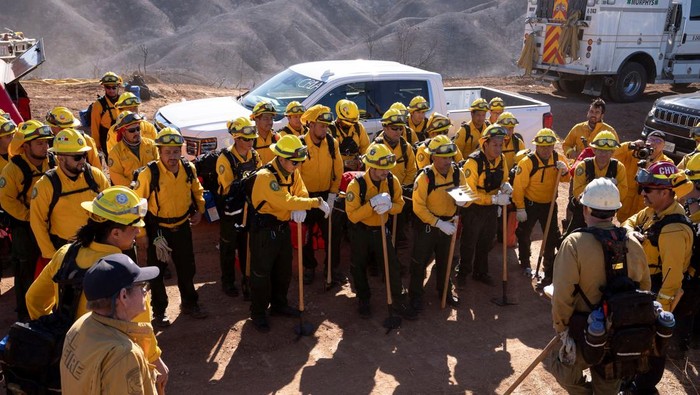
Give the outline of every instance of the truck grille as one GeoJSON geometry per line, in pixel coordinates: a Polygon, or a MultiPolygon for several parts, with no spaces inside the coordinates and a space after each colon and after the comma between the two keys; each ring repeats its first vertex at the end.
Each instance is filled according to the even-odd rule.
{"type": "Polygon", "coordinates": [[[662,122],[686,128],[694,127],[700,120],[700,116],[695,116],[686,114],[676,111],[665,109],[660,108],[656,108],[654,112],[654,117],[658,120],[662,122]]]}

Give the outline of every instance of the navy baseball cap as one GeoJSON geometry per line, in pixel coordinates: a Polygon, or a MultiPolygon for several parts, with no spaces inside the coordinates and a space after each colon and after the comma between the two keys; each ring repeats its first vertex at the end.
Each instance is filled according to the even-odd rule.
{"type": "Polygon", "coordinates": [[[126,288],[136,283],[151,280],[159,275],[159,267],[146,267],[142,268],[135,264],[132,259],[125,255],[120,253],[106,256],[100,259],[87,271],[83,280],[83,291],[87,300],[91,301],[105,298],[109,298],[118,293],[122,288],[126,288]]]}

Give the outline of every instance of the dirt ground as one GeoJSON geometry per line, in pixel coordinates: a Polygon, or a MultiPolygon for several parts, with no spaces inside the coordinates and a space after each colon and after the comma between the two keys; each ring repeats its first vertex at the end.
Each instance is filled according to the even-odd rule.
{"type": "MultiPolygon", "coordinates": [[[[174,279],[168,281],[170,304],[167,312],[173,321],[172,327],[157,333],[164,359],[170,369],[169,393],[328,393],[351,394],[378,393],[503,393],[538,355],[553,336],[549,301],[535,291],[533,280],[521,276],[515,249],[507,249],[508,295],[517,305],[501,307],[491,302],[492,298],[502,298],[502,286],[491,287],[469,280],[466,289],[459,292],[461,306],[440,310],[433,277],[427,283],[426,308],[417,321],[404,321],[401,328],[386,334],[382,324],[387,315],[384,284],[379,276],[371,278],[373,318],[365,321],[357,317],[355,296],[348,285],[324,293],[319,268],[316,282],[304,290],[306,309],[303,319],[317,327],[314,335],[297,341],[293,329],[299,320],[271,317],[272,331],[266,335],[258,334],[248,319],[248,303],[241,298],[230,298],[224,295],[219,284],[218,251],[218,224],[203,223],[194,228],[197,270],[196,281],[202,305],[211,314],[203,321],[178,315],[179,296],[174,279]]],[[[565,95],[553,91],[548,84],[525,78],[510,77],[449,81],[450,85],[484,85],[518,92],[550,103],[554,117],[554,128],[563,138],[572,125],[584,120],[590,98],[582,95],[565,95]]],[[[95,84],[73,82],[51,83],[29,80],[25,85],[31,97],[35,117],[42,117],[52,106],[63,105],[75,111],[85,108],[101,92],[95,84]]],[[[625,140],[635,139],[655,98],[674,93],[666,86],[650,85],[642,101],[631,104],[609,104],[605,118],[625,140]]],[[[669,362],[659,389],[664,394],[698,393],[700,352],[690,351],[687,363],[669,362]]],[[[230,91],[209,87],[152,83],[150,87],[164,97],[145,102],[141,110],[150,117],[162,105],[180,100],[234,94],[230,91]]],[[[515,393],[564,394],[544,364],[539,364],[518,388],[515,393]]],[[[0,303],[0,326],[4,333],[14,319],[14,297],[11,278],[2,278],[0,303]]],[[[489,268],[495,278],[501,278],[503,258],[498,243],[490,253],[489,268]]],[[[533,268],[539,250],[541,231],[533,235],[533,268]]],[[[296,306],[298,290],[295,274],[289,293],[290,302],[296,306]]],[[[559,216],[563,216],[567,189],[560,185],[559,216]]],[[[349,272],[349,245],[344,245],[342,269],[349,272]]],[[[410,264],[410,249],[399,251],[402,264],[410,264]]],[[[408,286],[407,274],[402,281],[408,286]]],[[[324,251],[318,251],[319,262],[324,251]]]]}

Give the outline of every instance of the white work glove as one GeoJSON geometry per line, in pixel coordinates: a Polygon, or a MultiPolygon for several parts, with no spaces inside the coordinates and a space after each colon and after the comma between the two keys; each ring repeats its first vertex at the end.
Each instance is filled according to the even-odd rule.
{"type": "Polygon", "coordinates": [[[510,183],[509,182],[505,182],[501,187],[500,189],[500,193],[508,195],[511,195],[513,191],[513,189],[510,183]]]}
{"type": "Polygon", "coordinates": [[[335,193],[329,193],[326,202],[331,209],[334,207],[335,202],[337,198],[337,194],[335,193]]]}
{"type": "Polygon", "coordinates": [[[568,332],[568,328],[559,334],[560,338],[562,342],[562,345],[559,351],[559,360],[565,365],[571,366],[575,364],[576,358],[576,348],[574,340],[569,336],[568,332]]]}
{"type": "Polygon", "coordinates": [[[374,207],[381,201],[382,201],[382,197],[381,194],[377,194],[379,195],[376,195],[369,200],[371,207],[375,208],[374,207]]]}
{"type": "Polygon", "coordinates": [[[318,208],[322,211],[324,212],[324,218],[328,218],[330,214],[332,209],[332,205],[329,205],[326,201],[320,200],[320,204],[318,208]]]}
{"type": "Polygon", "coordinates": [[[526,209],[517,209],[516,216],[518,222],[526,222],[527,220],[527,214],[526,209]]]}
{"type": "Polygon", "coordinates": [[[457,226],[451,222],[446,221],[439,219],[438,220],[436,226],[438,228],[444,233],[449,236],[453,235],[456,231],[457,230],[457,226]]]}
{"type": "Polygon", "coordinates": [[[556,168],[559,170],[562,175],[566,173],[568,170],[567,164],[562,161],[556,161],[556,168]]]}
{"type": "Polygon", "coordinates": [[[303,223],[306,217],[306,211],[304,210],[295,210],[291,212],[291,220],[297,223],[303,223]]]}
{"type": "Polygon", "coordinates": [[[391,203],[380,202],[373,207],[373,209],[377,214],[382,215],[389,211],[391,209],[392,205],[391,203]]]}
{"type": "Polygon", "coordinates": [[[493,195],[492,198],[492,204],[502,206],[507,205],[510,203],[510,199],[509,195],[502,193],[498,193],[497,195],[493,195]]]}
{"type": "Polygon", "coordinates": [[[155,247],[158,261],[170,264],[173,263],[172,256],[171,257],[172,248],[169,247],[167,241],[160,230],[158,230],[158,235],[154,238],[153,243],[155,247]]]}

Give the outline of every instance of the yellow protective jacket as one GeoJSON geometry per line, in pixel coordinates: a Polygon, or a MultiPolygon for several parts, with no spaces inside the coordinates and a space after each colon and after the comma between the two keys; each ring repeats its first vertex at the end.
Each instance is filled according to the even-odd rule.
{"type": "Polygon", "coordinates": [[[497,194],[502,184],[508,181],[508,166],[502,154],[491,163],[481,151],[472,156],[468,156],[462,168],[466,179],[467,184],[472,192],[476,197],[475,204],[482,205],[492,205],[492,196],[497,194]],[[500,182],[491,185],[492,189],[486,189],[487,173],[494,175],[494,180],[498,179],[499,173],[502,176],[500,182]],[[479,173],[479,160],[484,165],[479,173]]]}
{"type": "MultiPolygon", "coordinates": [[[[552,299],[552,318],[554,328],[558,334],[568,327],[570,319],[574,312],[590,312],[590,309],[580,294],[574,292],[577,283],[586,297],[593,304],[599,303],[602,297],[601,287],[606,284],[605,261],[603,250],[600,243],[593,234],[582,232],[574,232],[565,238],[561,245],[555,258],[553,279],[554,291],[552,299]]],[[[626,260],[628,275],[632,280],[639,283],[639,289],[647,291],[651,289],[651,282],[648,268],[643,248],[634,237],[628,237],[626,260]]],[[[608,230],[614,228],[612,222],[604,222],[593,226],[608,230]]]]}
{"type": "Polygon", "coordinates": [[[413,211],[423,223],[433,226],[436,226],[438,219],[448,220],[448,217],[453,217],[457,212],[457,206],[454,200],[446,191],[457,186],[466,185],[466,180],[461,170],[455,165],[449,167],[448,173],[444,177],[434,169],[434,166],[430,165],[419,172],[414,185],[412,195],[413,207],[413,211]],[[428,172],[434,176],[434,183],[432,191],[429,192],[429,179],[428,172]],[[458,185],[454,183],[455,179],[454,175],[455,171],[459,173],[457,177],[458,185]]]}
{"type": "Polygon", "coordinates": [[[522,150],[526,148],[525,144],[522,139],[517,136],[513,135],[511,136],[507,136],[504,138],[502,152],[506,159],[506,163],[508,163],[511,169],[517,164],[515,157],[518,151],[522,150]]]}
{"type": "Polygon", "coordinates": [[[289,124],[287,124],[281,129],[277,131],[277,132],[281,138],[282,137],[288,134],[291,134],[300,137],[306,134],[308,134],[307,133],[309,129],[306,125],[302,125],[302,126],[301,130],[296,130],[292,128],[289,124]]]}
{"type": "Polygon", "coordinates": [[[114,147],[109,153],[108,165],[110,173],[110,179],[114,185],[122,185],[128,187],[133,180],[135,171],[144,166],[151,161],[159,159],[159,155],[158,150],[153,140],[146,138],[142,138],[138,148],[139,153],[138,158],[134,153],[125,143],[123,140],[114,146],[114,147]]]}
{"type": "Polygon", "coordinates": [[[154,329],[148,324],[130,322],[110,318],[91,312],[76,321],[66,335],[60,366],[62,391],[67,394],[85,395],[96,394],[136,394],[157,395],[155,366],[148,363],[144,355],[143,344],[149,341],[154,329]]]}
{"type": "Polygon", "coordinates": [[[91,126],[90,133],[95,140],[98,149],[104,151],[107,147],[101,147],[100,139],[99,138],[100,134],[99,131],[101,126],[107,130],[115,123],[120,111],[115,106],[116,101],[112,102],[106,95],[104,98],[107,104],[107,110],[103,112],[104,109],[101,102],[99,99],[93,102],[91,114],[91,126]]]}
{"type": "Polygon", "coordinates": [[[0,154],[0,173],[1,175],[2,171],[4,168],[9,162],[9,154],[0,154]]]}
{"type": "MultiPolygon", "coordinates": [[[[679,223],[670,223],[663,227],[658,238],[658,246],[653,246],[651,241],[647,238],[642,243],[651,275],[661,274],[664,279],[662,287],[659,291],[657,299],[663,306],[665,310],[669,311],[674,296],[682,283],[683,275],[689,267],[693,244],[693,232],[690,227],[679,223]]],[[[652,224],[661,220],[667,215],[674,214],[686,215],[683,206],[675,202],[656,216],[653,209],[648,207],[633,215],[624,222],[623,226],[631,230],[639,231],[645,235],[652,224]]]]}
{"type": "Polygon", "coordinates": [[[258,131],[259,136],[255,141],[254,139],[253,147],[258,153],[263,163],[263,165],[268,163],[273,160],[276,156],[273,151],[269,148],[271,144],[275,143],[280,139],[280,135],[272,131],[271,130],[267,137],[268,138],[263,138],[258,131]]]}
{"type": "Polygon", "coordinates": [[[462,124],[455,136],[454,141],[457,147],[464,157],[466,157],[479,147],[479,140],[483,131],[484,131],[487,125],[485,124],[479,129],[476,128],[471,121],[470,122],[462,124]]]}
{"type": "MultiPolygon", "coordinates": [[[[28,311],[31,319],[36,319],[51,313],[58,300],[58,285],[52,280],[63,263],[65,255],[71,245],[65,245],[58,250],[51,260],[34,281],[28,290],[25,297],[28,311]]],[[[123,252],[117,247],[112,245],[93,242],[86,246],[82,246],[78,251],[76,258],[76,264],[79,268],[86,269],[91,267],[101,258],[113,254],[123,252]]],[[[156,361],[161,356],[161,351],[158,347],[155,335],[152,335],[148,347],[144,348],[149,361],[156,361]]],[[[151,317],[150,294],[146,299],[146,311],[134,318],[133,322],[150,323],[151,317]]],[[[76,312],[76,319],[88,313],[86,306],[87,302],[83,294],[80,298],[76,312]]]]}
{"type": "Polygon", "coordinates": [[[409,115],[408,118],[408,127],[412,130],[413,130],[419,142],[420,140],[420,136],[424,134],[427,127],[427,125],[428,117],[426,116],[420,123],[416,124],[413,123],[412,119],[409,115]]]}
{"type": "Polygon", "coordinates": [[[340,182],[343,172],[343,162],[337,141],[328,134],[318,146],[313,142],[311,136],[308,134],[303,137],[303,142],[306,146],[308,150],[308,158],[300,165],[300,174],[309,193],[324,192],[338,193],[340,182]],[[335,159],[331,158],[330,149],[334,152],[335,159]],[[329,141],[334,145],[329,148],[329,141]]]}
{"type": "Polygon", "coordinates": [[[402,129],[404,129],[401,136],[407,141],[410,146],[412,146],[419,142],[418,138],[414,130],[409,127],[405,127],[402,129]]]}
{"type": "Polygon", "coordinates": [[[396,166],[390,170],[396,178],[397,178],[402,186],[412,185],[417,172],[417,168],[414,151],[402,136],[394,148],[384,140],[383,131],[379,136],[375,138],[374,142],[385,144],[393,153],[396,157],[396,166]]]}
{"type": "MultiPolygon", "coordinates": [[[[427,146],[427,141],[421,143],[417,146],[416,155],[416,161],[417,169],[419,170],[424,168],[431,164],[432,164],[432,158],[427,146]]],[[[453,157],[453,161],[457,163],[461,162],[464,159],[459,149],[453,157]]]]}
{"type": "MultiPolygon", "coordinates": [[[[624,165],[626,172],[628,192],[622,202],[622,207],[617,213],[617,218],[620,223],[624,222],[628,218],[641,210],[645,207],[642,196],[638,193],[638,184],[635,179],[638,168],[638,159],[633,156],[633,151],[629,148],[630,142],[625,142],[614,152],[613,157],[619,161],[624,165]]],[[[653,162],[664,161],[673,163],[673,160],[662,153],[656,160],[648,161],[646,167],[647,169],[653,162]]]]}
{"type": "MultiPolygon", "coordinates": [[[[217,178],[219,186],[218,192],[220,196],[228,195],[231,184],[237,179],[237,174],[232,170],[230,161],[227,158],[223,152],[219,156],[216,163],[217,173],[217,178]]],[[[261,159],[256,150],[251,149],[246,157],[242,157],[235,148],[235,141],[234,144],[225,149],[233,155],[239,166],[243,166],[243,168],[252,168],[253,170],[259,168],[263,165],[261,159]],[[245,165],[254,160],[254,164],[245,165]]]]}
{"type": "MultiPolygon", "coordinates": [[[[586,161],[584,160],[577,165],[574,173],[573,188],[573,196],[578,198],[584,191],[588,183],[586,172],[586,161]]],[[[621,203],[624,200],[628,192],[627,175],[626,167],[618,160],[615,178],[612,180],[616,185],[619,191],[621,203]]],[[[601,170],[593,158],[590,159],[593,161],[594,175],[593,179],[605,177],[613,159],[605,166],[601,170]]],[[[629,193],[636,193],[636,191],[632,192],[629,193]]]]}
{"type": "Polygon", "coordinates": [[[369,170],[362,175],[367,187],[364,202],[360,198],[360,185],[355,178],[348,184],[345,202],[348,219],[354,223],[362,223],[368,226],[376,227],[387,221],[390,215],[395,215],[401,213],[405,202],[403,198],[401,185],[395,176],[392,176],[393,187],[392,202],[392,206],[390,210],[382,216],[378,215],[371,206],[370,199],[379,194],[384,192],[389,193],[388,179],[383,180],[379,183],[375,183],[370,177],[369,170]]]}
{"type": "Polygon", "coordinates": [[[197,177],[195,167],[191,162],[186,162],[194,176],[192,180],[188,180],[188,175],[183,164],[183,160],[179,161],[177,174],[170,172],[159,159],[156,163],[159,171],[159,177],[158,181],[159,191],[152,191],[150,187],[152,174],[151,169],[147,166],[139,173],[134,190],[140,197],[148,199],[148,212],[161,227],[170,228],[175,228],[188,221],[190,208],[193,204],[198,212],[205,213],[205,202],[203,196],[203,188],[197,177]],[[174,223],[166,223],[159,219],[170,219],[174,223]]]}
{"type": "Polygon", "coordinates": [[[562,144],[563,153],[568,156],[571,151],[575,151],[577,155],[586,148],[586,147],[581,139],[582,136],[587,140],[587,144],[590,144],[600,131],[608,130],[613,133],[619,142],[619,138],[614,128],[603,122],[598,122],[593,130],[590,129],[588,125],[588,121],[585,121],[578,124],[574,125],[566,137],[562,144]]]}
{"type": "MultiPolygon", "coordinates": [[[[363,155],[370,144],[369,137],[363,124],[358,122],[347,127],[339,122],[337,122],[329,127],[329,131],[337,141],[340,148],[346,139],[351,138],[358,147],[358,154],[363,155]]],[[[342,149],[341,154],[343,161],[355,159],[355,155],[345,155],[342,149]]]]}
{"type": "Polygon", "coordinates": [[[567,181],[571,178],[568,172],[562,176],[560,170],[556,169],[556,159],[560,160],[563,158],[556,158],[553,153],[547,161],[543,161],[535,152],[526,156],[518,162],[515,177],[513,183],[513,190],[512,199],[517,209],[525,209],[525,199],[537,203],[550,203],[555,189],[560,181],[567,181]],[[537,170],[531,175],[534,163],[533,161],[537,161],[537,170]]]}
{"type": "Polygon", "coordinates": [[[49,170],[49,163],[47,158],[43,161],[39,169],[27,160],[26,154],[22,153],[20,156],[28,165],[32,172],[32,178],[31,183],[25,197],[20,195],[23,189],[24,176],[20,168],[11,160],[0,173],[0,206],[16,220],[28,222],[30,219],[30,198],[33,187],[45,171],[49,170]]]}
{"type": "Polygon", "coordinates": [[[295,169],[293,173],[285,176],[283,171],[277,160],[271,162],[271,166],[277,174],[277,177],[267,168],[258,171],[253,187],[252,195],[251,199],[254,207],[260,207],[257,211],[261,214],[268,214],[273,215],[280,221],[289,221],[291,216],[291,211],[302,210],[308,210],[319,207],[321,201],[317,198],[309,198],[308,192],[298,169],[295,169]]]}
{"type": "MultiPolygon", "coordinates": [[[[55,235],[62,239],[69,240],[75,236],[80,227],[87,223],[88,212],[81,207],[81,203],[85,201],[91,201],[99,194],[90,188],[82,172],[75,181],[70,179],[58,165],[56,172],[61,184],[61,194],[49,218],[49,206],[53,196],[54,190],[50,179],[45,175],[39,179],[32,190],[30,210],[30,224],[41,251],[42,257],[50,259],[56,251],[50,239],[50,235],[55,235]]],[[[99,192],[111,186],[108,179],[98,168],[90,166],[84,171],[91,171],[99,192]]]]}
{"type": "MultiPolygon", "coordinates": [[[[157,132],[155,126],[151,123],[143,119],[140,123],[140,133],[142,138],[147,138],[155,141],[157,136],[157,132]]],[[[114,147],[117,143],[117,134],[115,129],[115,125],[112,125],[108,131],[107,140],[107,152],[111,152],[114,147]]]]}

